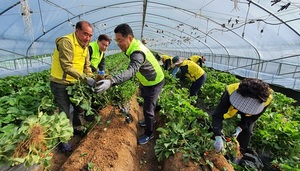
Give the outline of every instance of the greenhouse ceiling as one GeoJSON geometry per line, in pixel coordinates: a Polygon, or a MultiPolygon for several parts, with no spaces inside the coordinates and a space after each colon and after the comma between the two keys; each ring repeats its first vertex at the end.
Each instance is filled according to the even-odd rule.
{"type": "MultiPolygon", "coordinates": [[[[54,43],[56,38],[74,31],[74,25],[81,20],[86,20],[93,24],[94,28],[93,41],[97,38],[99,34],[107,34],[114,40],[114,29],[118,24],[127,23],[132,27],[136,38],[147,40],[147,46],[151,49],[157,49],[172,50],[205,54],[213,54],[244,57],[267,61],[277,61],[296,65],[294,72],[299,74],[300,68],[300,0],[294,0],[130,0],[31,0],[1,0],[0,17],[2,23],[0,31],[0,62],[13,59],[53,53],[54,43]]],[[[109,48],[110,50],[119,48],[113,42],[109,48]]]]}

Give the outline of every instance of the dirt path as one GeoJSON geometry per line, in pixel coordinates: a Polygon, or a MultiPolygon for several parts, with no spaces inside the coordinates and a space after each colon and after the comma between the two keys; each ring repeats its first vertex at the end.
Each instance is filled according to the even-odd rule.
{"type": "Polygon", "coordinates": [[[137,145],[137,137],[143,133],[143,128],[139,127],[137,123],[139,119],[143,119],[141,107],[138,105],[135,96],[130,103],[130,112],[134,120],[131,124],[126,124],[124,116],[120,113],[118,108],[113,106],[108,106],[99,112],[102,117],[103,124],[95,126],[85,137],[75,136],[72,138],[71,143],[74,150],[69,154],[62,154],[59,150],[55,150],[50,170],[54,171],[63,170],[63,171],[92,170],[107,171],[105,170],[126,171],[157,171],[161,170],[161,167],[155,156],[154,151],[155,141],[157,134],[149,143],[142,145],[137,145]]]}
{"type": "MultiPolygon", "coordinates": [[[[228,171],[233,171],[232,166],[227,163],[226,159],[222,156],[212,156],[211,161],[216,160],[215,164],[221,165],[212,169],[206,164],[200,167],[198,163],[191,162],[187,163],[183,162],[182,154],[177,154],[160,163],[157,161],[154,150],[155,141],[158,137],[158,132],[155,132],[155,137],[146,144],[142,145],[137,145],[137,137],[143,134],[144,129],[138,126],[138,120],[143,119],[142,108],[138,103],[135,96],[130,103],[130,113],[133,118],[133,122],[129,124],[125,122],[125,117],[120,112],[119,107],[108,106],[99,112],[102,117],[102,124],[95,126],[85,137],[75,136],[70,141],[74,150],[69,154],[64,154],[59,150],[55,150],[53,158],[51,162],[51,166],[50,170],[55,171],[176,171],[180,170],[189,171],[194,171],[209,170],[218,171],[224,169],[225,166],[228,171]]],[[[156,115],[156,128],[163,124],[159,118],[158,112],[156,115]]],[[[204,160],[203,163],[207,163],[204,160]]]]}

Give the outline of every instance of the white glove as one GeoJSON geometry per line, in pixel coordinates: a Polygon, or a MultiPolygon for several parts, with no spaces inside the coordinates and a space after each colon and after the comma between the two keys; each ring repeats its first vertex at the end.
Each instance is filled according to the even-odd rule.
{"type": "Polygon", "coordinates": [[[102,92],[106,90],[111,87],[111,80],[101,80],[97,82],[96,85],[95,90],[97,93],[102,92]]]}
{"type": "Polygon", "coordinates": [[[92,87],[94,87],[96,82],[93,78],[87,77],[86,80],[87,84],[92,87]]]}
{"type": "Polygon", "coordinates": [[[237,128],[236,126],[236,132],[231,136],[234,136],[236,139],[240,133],[241,133],[242,129],[241,127],[240,129],[239,125],[237,128]]]}
{"type": "Polygon", "coordinates": [[[214,146],[217,153],[221,152],[224,147],[223,141],[221,136],[215,136],[215,139],[214,146]]]}

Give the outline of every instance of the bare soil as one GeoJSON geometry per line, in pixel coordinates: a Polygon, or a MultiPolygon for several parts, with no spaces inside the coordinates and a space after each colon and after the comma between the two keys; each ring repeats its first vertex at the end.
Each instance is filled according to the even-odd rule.
{"type": "MultiPolygon", "coordinates": [[[[129,124],[125,122],[125,117],[119,111],[118,107],[113,106],[109,106],[98,112],[102,117],[102,124],[96,125],[85,137],[73,136],[70,142],[72,146],[72,150],[70,154],[66,154],[55,148],[50,170],[55,171],[138,171],[182,171],[211,170],[215,171],[222,170],[225,166],[227,171],[234,170],[231,165],[229,165],[223,156],[206,156],[211,160],[217,160],[220,166],[211,168],[207,165],[199,165],[199,163],[192,162],[186,163],[183,162],[182,154],[176,154],[161,162],[158,162],[155,156],[154,151],[155,141],[158,137],[158,133],[155,131],[155,137],[146,144],[142,145],[137,145],[137,137],[143,134],[143,128],[138,126],[138,120],[143,119],[142,108],[138,103],[135,96],[130,103],[130,113],[133,117],[133,122],[129,124]]],[[[157,120],[156,127],[161,124],[159,117],[159,112],[156,115],[157,120]]],[[[201,162],[205,164],[205,159],[201,162]]]]}

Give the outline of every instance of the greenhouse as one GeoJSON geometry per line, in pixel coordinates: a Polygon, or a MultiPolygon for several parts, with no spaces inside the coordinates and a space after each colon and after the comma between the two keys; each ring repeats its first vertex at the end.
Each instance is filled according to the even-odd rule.
{"type": "MultiPolygon", "coordinates": [[[[227,0],[221,3],[217,0],[205,1],[197,1],[193,0],[183,1],[111,1],[99,2],[94,0],[80,1],[60,1],[48,0],[26,1],[11,0],[2,2],[0,15],[2,23],[0,35],[1,75],[23,74],[43,69],[50,65],[55,38],[73,31],[75,22],[86,20],[94,25],[94,40],[100,34],[105,33],[113,38],[113,30],[119,23],[127,23],[131,25],[136,38],[147,40],[147,46],[151,49],[174,55],[185,57],[196,53],[207,57],[207,65],[216,69],[233,73],[245,77],[253,77],[262,79],[270,83],[293,89],[300,90],[299,46],[300,42],[299,35],[300,30],[299,19],[299,2],[295,0],[278,1],[246,0],[227,0]]],[[[109,53],[113,52],[119,48],[113,42],[109,48],[109,53]]]]}
{"type": "MultiPolygon", "coordinates": [[[[161,163],[177,152],[181,150],[184,160],[188,158],[198,162],[197,169],[213,170],[212,158],[197,158],[199,149],[203,155],[213,148],[205,143],[200,145],[193,137],[200,134],[206,126],[202,121],[210,121],[209,115],[218,104],[225,86],[239,80],[238,78],[254,78],[262,80],[271,85],[291,92],[294,98],[300,94],[300,0],[294,0],[130,0],[59,0],[6,0],[1,2],[0,17],[2,24],[0,28],[0,81],[1,85],[0,108],[1,143],[0,164],[23,163],[27,166],[44,165],[49,169],[53,153],[49,150],[55,147],[54,139],[47,147],[47,157],[25,156],[11,159],[6,156],[17,146],[17,139],[13,143],[9,140],[17,137],[16,132],[20,133],[26,128],[19,130],[5,138],[9,133],[6,129],[19,126],[14,123],[24,123],[29,127],[34,119],[28,116],[39,114],[40,122],[48,120],[53,124],[60,123],[55,129],[62,130],[57,136],[64,140],[70,139],[69,125],[63,122],[67,118],[40,116],[40,113],[54,112],[53,97],[49,88],[49,71],[53,62],[57,38],[74,32],[76,24],[80,21],[87,21],[93,26],[92,41],[97,41],[98,35],[105,34],[112,40],[105,52],[106,62],[106,73],[113,75],[126,69],[129,61],[121,51],[114,31],[119,24],[126,23],[131,27],[135,38],[140,41],[153,52],[186,59],[193,55],[205,57],[204,69],[207,74],[207,80],[202,87],[200,96],[202,110],[195,109],[192,103],[200,103],[199,100],[195,102],[186,95],[181,95],[181,91],[189,94],[184,88],[177,90],[178,86],[170,87],[169,82],[178,84],[171,74],[165,72],[166,83],[158,100],[160,116],[165,123],[177,117],[171,124],[159,129],[160,135],[155,137],[156,141],[151,147],[156,149],[147,157],[146,150],[133,145],[124,147],[130,153],[139,152],[142,159],[132,159],[140,166],[133,166],[114,162],[119,154],[103,146],[103,160],[109,163],[107,167],[123,171],[138,171],[137,167],[151,171],[174,171],[161,163]],[[147,167],[146,161],[152,153],[159,160],[147,167]],[[179,132],[187,128],[179,128],[183,123],[190,126],[186,132],[179,132]],[[186,145],[193,149],[180,148],[186,145]],[[183,112],[178,106],[188,110],[183,112]],[[173,134],[174,140],[168,140],[173,134]],[[188,138],[188,133],[195,134],[188,138]],[[15,145],[6,147],[11,142],[15,145]],[[196,126],[195,120],[201,123],[196,126]],[[199,115],[204,119],[199,121],[199,115]],[[185,116],[179,117],[180,112],[185,116]],[[174,128],[175,132],[168,132],[174,128]],[[175,104],[166,104],[171,101],[175,104]],[[30,74],[38,74],[37,77],[30,74]],[[191,145],[195,141],[197,145],[191,145]]],[[[272,167],[275,171],[290,170],[300,170],[300,147],[299,101],[276,92],[266,115],[256,123],[259,130],[253,137],[253,142],[270,160],[266,171],[272,167]],[[275,121],[274,125],[266,123],[275,121]]],[[[128,105],[135,104],[130,97],[135,96],[137,85],[135,78],[102,94],[93,95],[85,92],[91,92],[88,88],[76,84],[69,90],[80,105],[84,105],[88,112],[95,114],[98,109],[106,121],[98,120],[96,124],[86,129],[93,132],[89,138],[99,139],[102,144],[109,144],[109,140],[105,138],[106,134],[97,137],[95,131],[102,132],[110,129],[107,125],[114,126],[113,119],[122,116],[115,111],[119,107],[125,114],[129,113],[128,105]],[[92,101],[98,104],[84,103],[84,101],[92,101]],[[101,123],[104,128],[96,128],[101,123]],[[103,110],[109,111],[106,116],[103,110]],[[76,87],[82,91],[75,91],[76,87]],[[114,107],[108,109],[109,104],[114,107]]],[[[99,149],[87,152],[77,147],[82,153],[69,155],[69,162],[79,164],[84,160],[84,166],[69,168],[72,164],[65,162],[60,170],[100,170],[92,151],[99,153],[99,149]]],[[[123,126],[124,122],[119,122],[114,127],[117,133],[121,128],[130,132],[138,133],[137,128],[129,124],[123,126]]],[[[131,121],[136,122],[143,110],[136,112],[136,107],[130,107],[131,121]]],[[[133,142],[128,140],[119,144],[122,147],[133,142]]],[[[122,132],[124,137],[131,138],[131,134],[122,132]]],[[[242,169],[228,161],[236,170],[242,169]]],[[[125,151],[124,158],[130,158],[125,151]]],[[[211,135],[205,134],[204,140],[211,135]]],[[[224,166],[222,170],[231,169],[224,166]]],[[[136,141],[135,133],[132,138],[136,141]]],[[[157,125],[161,124],[157,118],[157,125]]],[[[137,96],[135,100],[140,103],[137,96]]],[[[58,170],[52,166],[52,170],[58,170]]]]}

